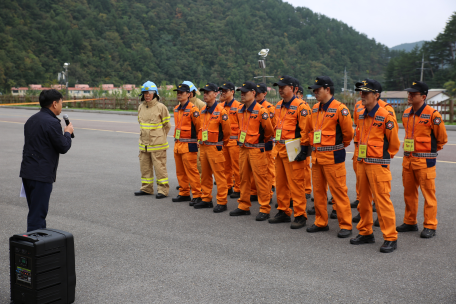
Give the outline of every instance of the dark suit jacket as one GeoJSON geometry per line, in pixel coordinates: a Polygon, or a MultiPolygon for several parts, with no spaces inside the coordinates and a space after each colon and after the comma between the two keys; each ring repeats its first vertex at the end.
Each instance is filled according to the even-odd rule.
{"type": "Polygon", "coordinates": [[[47,108],[42,108],[39,112],[30,117],[25,124],[24,129],[25,142],[23,150],[23,159],[21,164],[20,177],[33,180],[49,183],[55,182],[59,158],[59,154],[64,154],[71,148],[71,135],[67,132],[62,135],[62,128],[60,121],[52,111],[47,108]]]}

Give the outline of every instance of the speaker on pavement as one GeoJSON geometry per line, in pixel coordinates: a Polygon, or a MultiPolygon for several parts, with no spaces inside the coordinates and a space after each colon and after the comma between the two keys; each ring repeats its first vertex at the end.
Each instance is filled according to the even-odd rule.
{"type": "Polygon", "coordinates": [[[11,294],[11,303],[21,304],[73,303],[75,299],[75,288],[76,284],[75,263],[74,242],[73,235],[67,232],[54,229],[39,229],[23,234],[17,234],[11,237],[9,241],[10,249],[10,272],[11,294]]]}

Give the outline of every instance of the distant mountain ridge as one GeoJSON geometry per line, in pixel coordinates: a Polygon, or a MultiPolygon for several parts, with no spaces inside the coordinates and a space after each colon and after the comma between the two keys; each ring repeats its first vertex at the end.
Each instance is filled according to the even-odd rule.
{"type": "Polygon", "coordinates": [[[415,46],[419,46],[417,47],[421,48],[425,41],[424,40],[420,41],[411,43],[405,43],[395,46],[389,49],[392,50],[402,50],[408,52],[412,51],[415,47],[415,46]]]}

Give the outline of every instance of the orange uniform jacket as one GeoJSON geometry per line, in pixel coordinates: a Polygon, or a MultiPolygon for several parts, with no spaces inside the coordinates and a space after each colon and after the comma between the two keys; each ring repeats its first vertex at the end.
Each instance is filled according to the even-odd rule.
{"type": "Polygon", "coordinates": [[[273,130],[269,114],[267,110],[254,100],[253,102],[247,110],[245,105],[243,105],[239,109],[237,116],[237,120],[239,124],[240,131],[246,133],[245,139],[243,143],[240,140],[241,135],[239,135],[238,142],[239,147],[256,148],[265,149],[265,143],[269,142],[273,135],[273,130]]]}
{"type": "Polygon", "coordinates": [[[349,146],[353,136],[352,120],[349,111],[346,106],[333,98],[331,98],[326,104],[317,103],[313,106],[311,116],[306,125],[306,132],[312,145],[312,164],[317,163],[321,165],[325,165],[341,163],[345,161],[346,154],[345,147],[349,146]],[[321,130],[321,143],[314,143],[314,132],[321,130]]]}
{"type": "Polygon", "coordinates": [[[174,151],[175,153],[198,152],[197,139],[198,130],[200,129],[200,114],[198,108],[189,101],[183,106],[179,104],[174,109],[174,118],[175,126],[174,137],[176,137],[177,130],[180,130],[180,134],[179,139],[175,139],[174,151]]]}
{"type": "MultiPolygon", "coordinates": [[[[358,127],[359,123],[358,121],[359,119],[360,114],[364,113],[365,108],[366,107],[362,106],[362,102],[360,99],[355,105],[355,109],[353,115],[353,119],[355,124],[355,128],[354,143],[358,143],[358,139],[357,134],[359,131],[358,127]]],[[[397,122],[397,120],[394,108],[391,105],[380,99],[378,102],[379,106],[386,109],[394,118],[397,122]]],[[[398,131],[397,128],[396,131],[398,131]]]]}
{"type": "Polygon", "coordinates": [[[309,143],[308,133],[305,131],[307,118],[310,114],[308,108],[303,101],[295,97],[293,97],[287,104],[282,100],[278,102],[275,109],[276,127],[275,129],[277,138],[277,130],[282,130],[281,132],[280,139],[276,138],[276,146],[278,154],[281,158],[288,158],[285,146],[285,140],[301,138],[301,149],[308,149],[309,143]]]}
{"type": "Polygon", "coordinates": [[[441,150],[448,140],[446,130],[440,113],[425,103],[415,114],[412,107],[405,110],[402,119],[406,134],[405,139],[414,139],[414,152],[404,152],[403,166],[414,170],[436,166],[437,151],[441,150]]]}
{"type": "MultiPolygon", "coordinates": [[[[275,112],[275,106],[263,99],[263,101],[257,103],[267,110],[273,130],[275,130],[276,123],[276,119],[274,114],[275,112]]],[[[272,138],[266,143],[265,147],[265,151],[269,151],[272,150],[273,146],[273,138],[272,138]]]]}
{"type": "Polygon", "coordinates": [[[231,127],[229,117],[225,109],[221,105],[216,102],[209,108],[204,107],[201,112],[201,126],[198,133],[199,144],[221,146],[217,147],[220,151],[222,145],[228,145],[230,138],[231,131],[231,127]],[[207,130],[208,134],[208,140],[203,142],[202,139],[202,132],[207,130]]]}
{"type": "Polygon", "coordinates": [[[390,159],[399,151],[400,143],[397,130],[398,126],[394,116],[389,113],[386,109],[377,104],[368,114],[366,108],[358,118],[358,127],[359,131],[358,135],[359,145],[367,145],[366,156],[365,158],[361,158],[356,155],[358,161],[362,161],[371,164],[379,164],[385,166],[390,165],[390,159]]]}
{"type": "Polygon", "coordinates": [[[237,141],[239,133],[239,128],[236,117],[239,108],[242,107],[242,104],[234,99],[232,101],[228,102],[221,103],[221,106],[225,108],[226,112],[229,114],[229,118],[231,126],[231,131],[230,140],[227,146],[233,146],[237,145],[237,141]]]}

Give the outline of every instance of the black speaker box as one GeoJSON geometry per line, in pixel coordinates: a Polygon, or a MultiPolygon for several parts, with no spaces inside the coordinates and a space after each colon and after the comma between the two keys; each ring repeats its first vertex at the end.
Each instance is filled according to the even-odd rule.
{"type": "Polygon", "coordinates": [[[10,248],[10,266],[11,300],[11,304],[42,304],[73,303],[75,299],[76,276],[75,271],[75,263],[74,242],[73,235],[67,232],[54,229],[41,229],[22,234],[18,234],[11,237],[9,242],[10,248]]]}

